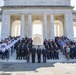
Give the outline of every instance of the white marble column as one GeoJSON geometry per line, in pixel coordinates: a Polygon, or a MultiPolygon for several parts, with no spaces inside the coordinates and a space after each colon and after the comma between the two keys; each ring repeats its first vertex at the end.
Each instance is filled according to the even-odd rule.
{"type": "Polygon", "coordinates": [[[20,31],[20,35],[21,39],[25,37],[24,34],[24,26],[25,18],[24,14],[21,14],[21,22],[20,31]]]}
{"type": "Polygon", "coordinates": [[[55,39],[54,27],[54,15],[52,13],[50,16],[50,23],[51,35],[50,33],[51,37],[51,41],[53,39],[55,39]]]}
{"type": "Polygon", "coordinates": [[[47,39],[47,15],[45,13],[43,16],[43,33],[44,39],[47,39]]]}
{"type": "Polygon", "coordinates": [[[1,34],[1,39],[5,39],[5,38],[9,37],[11,32],[10,31],[10,15],[6,13],[3,12],[2,17],[2,21],[1,34]]]}
{"type": "Polygon", "coordinates": [[[72,13],[70,12],[66,13],[65,12],[64,21],[64,25],[65,23],[64,28],[64,32],[65,36],[72,40],[74,39],[74,35],[73,26],[73,20],[72,13]]]}
{"type": "Polygon", "coordinates": [[[32,38],[32,15],[30,13],[28,16],[28,37],[31,38],[32,38]]]}

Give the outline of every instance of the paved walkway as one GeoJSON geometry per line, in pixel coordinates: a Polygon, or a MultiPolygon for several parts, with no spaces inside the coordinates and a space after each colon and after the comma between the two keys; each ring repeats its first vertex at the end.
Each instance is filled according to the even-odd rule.
{"type": "MultiPolygon", "coordinates": [[[[76,60],[76,59],[71,60],[67,61],[64,55],[60,52],[59,53],[59,58],[60,56],[59,60],[47,60],[47,63],[44,63],[40,62],[42,63],[37,63],[37,59],[36,59],[36,63],[31,63],[31,59],[30,60],[29,64],[28,62],[27,64],[26,60],[15,60],[16,58],[15,59],[16,56],[15,51],[14,53],[7,62],[7,60],[1,60],[0,58],[0,75],[76,75],[76,62],[75,64],[76,60]],[[70,62],[74,62],[75,63],[70,63],[70,62]],[[63,63],[64,62],[66,63],[63,63]]],[[[35,57],[37,58],[37,56],[35,57]]]]}
{"type": "Polygon", "coordinates": [[[31,63],[0,63],[0,75],[76,75],[76,63],[33,63],[35,64],[31,63]]]}

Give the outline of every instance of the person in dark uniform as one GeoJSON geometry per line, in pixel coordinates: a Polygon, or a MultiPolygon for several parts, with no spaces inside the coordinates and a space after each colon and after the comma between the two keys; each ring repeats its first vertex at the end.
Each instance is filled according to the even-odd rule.
{"type": "Polygon", "coordinates": [[[47,42],[46,38],[43,43],[46,49],[47,45],[46,47],[47,42]]]}
{"type": "Polygon", "coordinates": [[[36,48],[35,49],[33,44],[31,51],[32,57],[32,63],[35,63],[35,60],[36,48]]]}
{"type": "Polygon", "coordinates": [[[9,56],[9,50],[8,45],[9,45],[7,41],[7,46],[5,52],[7,60],[8,62],[9,56]]]}
{"type": "Polygon", "coordinates": [[[41,49],[39,45],[37,49],[37,53],[38,63],[42,62],[41,61],[41,49]]]}
{"type": "Polygon", "coordinates": [[[16,60],[19,59],[20,59],[20,52],[19,54],[20,48],[20,44],[18,44],[18,46],[16,48],[16,60]]]}
{"type": "Polygon", "coordinates": [[[26,55],[27,48],[26,41],[24,41],[24,56],[25,60],[26,58],[27,53],[26,55]]]}
{"type": "Polygon", "coordinates": [[[30,40],[28,44],[28,46],[31,53],[32,45],[32,41],[30,40]]]}
{"type": "Polygon", "coordinates": [[[50,59],[50,47],[48,45],[47,52],[47,59],[50,59]]]}
{"type": "Polygon", "coordinates": [[[59,49],[56,43],[55,46],[55,50],[54,55],[55,53],[54,57],[55,55],[55,59],[59,59],[59,50],[58,52],[59,49]]]}
{"type": "Polygon", "coordinates": [[[28,46],[27,47],[26,54],[27,54],[26,58],[27,56],[27,62],[29,62],[30,58],[30,50],[28,46]]]}
{"type": "Polygon", "coordinates": [[[76,60],[76,44],[74,50],[74,56],[76,60]]]}
{"type": "Polygon", "coordinates": [[[71,60],[72,59],[74,59],[74,51],[75,45],[73,43],[70,50],[71,55],[70,53],[71,60]]]}
{"type": "Polygon", "coordinates": [[[54,52],[55,50],[53,46],[51,44],[51,59],[54,59],[54,52]]]}
{"type": "Polygon", "coordinates": [[[47,63],[46,62],[47,50],[45,46],[42,51],[43,57],[43,63],[47,63]]]}
{"type": "Polygon", "coordinates": [[[0,42],[0,58],[2,54],[2,47],[1,46],[2,42],[0,42]]]}
{"type": "Polygon", "coordinates": [[[22,42],[20,42],[19,49],[19,59],[22,59],[22,42]]]}
{"type": "Polygon", "coordinates": [[[24,60],[24,55],[25,47],[25,43],[22,44],[21,53],[21,60],[23,58],[24,60]]]}

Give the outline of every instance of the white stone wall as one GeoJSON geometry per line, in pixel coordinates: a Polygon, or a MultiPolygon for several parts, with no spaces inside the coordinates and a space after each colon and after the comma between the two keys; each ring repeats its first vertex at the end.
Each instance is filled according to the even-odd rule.
{"type": "Polygon", "coordinates": [[[2,21],[1,34],[1,38],[3,39],[8,37],[9,35],[10,37],[10,15],[9,15],[5,13],[3,13],[2,17],[2,21]]]}
{"type": "Polygon", "coordinates": [[[70,0],[3,0],[5,1],[4,4],[4,5],[8,6],[6,5],[70,5],[70,0]]]}
{"type": "Polygon", "coordinates": [[[73,26],[73,17],[71,12],[68,12],[66,13],[64,19],[65,17],[65,22],[64,20],[65,24],[65,27],[64,25],[65,29],[65,31],[64,29],[65,33],[65,36],[69,37],[68,38],[73,40],[74,39],[74,35],[73,26]]]}
{"type": "Polygon", "coordinates": [[[73,19],[76,19],[76,14],[73,14],[73,19]]]}
{"type": "Polygon", "coordinates": [[[25,31],[24,32],[25,36],[28,36],[28,19],[26,15],[25,17],[25,26],[24,24],[25,28],[25,31]]]}
{"type": "Polygon", "coordinates": [[[47,34],[49,40],[51,37],[51,32],[50,21],[50,17],[48,17],[47,22],[47,34]]]}
{"type": "MultiPolygon", "coordinates": [[[[42,8],[35,8],[35,9],[32,9],[32,8],[19,9],[19,8],[18,9],[13,9],[11,8],[10,10],[7,9],[7,10],[5,10],[3,11],[3,19],[2,19],[2,22],[3,24],[2,24],[2,28],[3,30],[2,30],[2,38],[8,37],[10,35],[10,23],[9,22],[10,22],[10,18],[9,18],[10,14],[21,14],[22,13],[22,14],[27,14],[28,16],[30,14],[32,15],[32,14],[42,14],[43,15],[43,14],[51,15],[51,14],[55,15],[55,14],[59,14],[59,15],[61,14],[64,15],[65,14],[64,18],[65,17],[65,30],[66,32],[65,32],[65,35],[69,38],[72,39],[74,38],[74,35],[73,35],[73,16],[72,16],[72,11],[70,11],[71,10],[66,8],[66,9],[61,9],[61,8],[58,9],[58,8],[57,9],[55,8],[55,9],[52,8],[52,9],[49,9],[49,8],[47,9],[47,8],[44,9],[44,8],[42,9],[42,8]],[[70,34],[69,34],[70,31],[70,34]],[[66,26],[66,25],[68,25],[66,26]]],[[[28,30],[27,29],[28,28],[28,22],[27,22],[28,18],[24,20],[26,21],[26,25],[27,25],[27,27],[25,28],[26,29],[25,35],[28,34],[28,30]]],[[[31,21],[29,22],[30,23],[31,21]]],[[[29,33],[30,36],[30,33],[29,33]]],[[[30,17],[29,17],[30,18],[30,17]]],[[[30,25],[30,24],[29,25],[30,25]]],[[[51,24],[50,24],[51,25],[51,24]]],[[[53,24],[52,24],[53,25],[53,24]]],[[[49,34],[48,34],[49,35],[49,34]]],[[[51,34],[50,34],[51,35],[51,34]]],[[[50,36],[49,37],[50,37],[50,36]]]]}

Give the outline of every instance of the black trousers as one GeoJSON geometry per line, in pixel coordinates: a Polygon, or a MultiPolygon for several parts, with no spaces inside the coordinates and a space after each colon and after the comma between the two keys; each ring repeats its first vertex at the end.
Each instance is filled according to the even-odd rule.
{"type": "Polygon", "coordinates": [[[54,59],[54,52],[52,52],[51,55],[51,59],[54,59]]]}
{"type": "Polygon", "coordinates": [[[19,57],[19,52],[16,52],[16,59],[20,58],[19,57]]]}
{"type": "Polygon", "coordinates": [[[55,55],[55,59],[59,59],[59,53],[57,52],[53,53],[55,54],[54,57],[55,55]]]}
{"type": "Polygon", "coordinates": [[[47,55],[47,59],[50,59],[50,52],[48,52],[47,55]]]}
{"type": "Polygon", "coordinates": [[[26,59],[27,57],[27,62],[29,62],[30,58],[30,54],[27,54],[26,59]]]}
{"type": "Polygon", "coordinates": [[[43,63],[46,63],[46,55],[43,55],[43,63]]]}
{"type": "Polygon", "coordinates": [[[35,63],[35,55],[32,55],[32,63],[35,63]]]}
{"type": "Polygon", "coordinates": [[[6,50],[5,53],[6,58],[8,58],[9,54],[8,50],[6,50]]]}
{"type": "Polygon", "coordinates": [[[38,61],[39,64],[41,61],[41,55],[37,55],[38,61]]]}
{"type": "Polygon", "coordinates": [[[76,52],[75,50],[74,54],[75,60],[76,58],[76,52]]]}
{"type": "Polygon", "coordinates": [[[21,60],[23,58],[24,60],[24,52],[21,52],[21,60]]]}
{"type": "Polygon", "coordinates": [[[72,54],[70,55],[71,59],[74,59],[74,53],[70,53],[72,54]]]}

